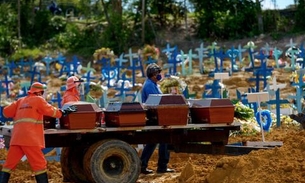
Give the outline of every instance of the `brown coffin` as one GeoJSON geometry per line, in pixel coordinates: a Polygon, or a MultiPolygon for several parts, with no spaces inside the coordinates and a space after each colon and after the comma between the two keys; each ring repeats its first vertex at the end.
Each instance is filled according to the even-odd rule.
{"type": "Polygon", "coordinates": [[[55,129],[56,127],[56,118],[55,118],[48,116],[43,116],[43,119],[44,129],[55,129]]]}
{"type": "Polygon", "coordinates": [[[119,127],[138,126],[145,126],[146,122],[146,115],[145,110],[144,110],[142,105],[138,102],[111,102],[113,103],[109,103],[105,111],[104,110],[105,118],[105,122],[106,126],[111,127],[119,127]]]}
{"type": "Polygon", "coordinates": [[[192,123],[198,124],[203,123],[213,123],[211,124],[220,123],[227,123],[229,124],[233,122],[234,118],[234,106],[230,100],[228,99],[191,99],[189,100],[188,100],[190,104],[190,112],[192,123]]]}
{"type": "Polygon", "coordinates": [[[188,122],[189,107],[183,95],[163,94],[152,94],[154,95],[149,95],[148,99],[144,105],[144,107],[147,111],[147,125],[158,125],[162,126],[175,125],[186,125],[188,122]]]}
{"type": "Polygon", "coordinates": [[[69,115],[60,118],[60,128],[65,129],[92,129],[98,126],[100,126],[102,118],[102,113],[103,113],[102,109],[98,107],[95,103],[81,102],[74,102],[76,103],[71,103],[63,105],[63,109],[71,105],[75,105],[77,108],[77,112],[71,113],[69,115]]]}

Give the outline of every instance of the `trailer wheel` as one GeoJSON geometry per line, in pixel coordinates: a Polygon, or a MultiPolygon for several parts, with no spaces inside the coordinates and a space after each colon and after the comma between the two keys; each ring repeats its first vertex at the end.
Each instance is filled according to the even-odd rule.
{"type": "Polygon", "coordinates": [[[113,140],[106,140],[98,142],[94,144],[89,148],[84,157],[84,170],[86,174],[88,179],[96,183],[134,183],[138,179],[140,172],[140,160],[137,151],[130,145],[124,141],[112,139],[113,140]]]}
{"type": "Polygon", "coordinates": [[[65,181],[69,181],[73,178],[71,178],[71,173],[69,165],[69,158],[68,158],[70,154],[70,148],[68,147],[63,147],[61,151],[61,154],[60,161],[62,172],[63,178],[65,181]]]}
{"type": "Polygon", "coordinates": [[[69,181],[81,183],[86,183],[87,181],[87,179],[84,173],[83,168],[83,158],[85,153],[88,148],[83,146],[72,146],[70,147],[66,147],[62,149],[61,159],[62,173],[65,180],[66,178],[68,182],[69,181]]]}

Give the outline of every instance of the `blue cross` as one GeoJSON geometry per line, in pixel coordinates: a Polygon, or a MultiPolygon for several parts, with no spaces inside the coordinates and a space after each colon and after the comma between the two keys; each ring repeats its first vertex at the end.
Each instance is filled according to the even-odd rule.
{"type": "Polygon", "coordinates": [[[211,84],[206,84],[205,86],[205,90],[203,94],[202,98],[221,98],[221,96],[220,92],[221,86],[219,84],[219,80],[213,80],[213,83],[211,84]],[[209,94],[208,91],[211,91],[209,94]]]}
{"type": "Polygon", "coordinates": [[[260,49],[265,51],[265,55],[269,55],[270,53],[271,50],[272,52],[272,47],[271,49],[268,43],[266,43],[264,47],[263,47],[260,49]]]}
{"type": "Polygon", "coordinates": [[[6,62],[4,66],[2,67],[5,68],[8,70],[8,74],[11,78],[14,73],[14,69],[18,68],[17,67],[17,66],[14,61],[8,62],[8,60],[6,60],[6,62]]]}
{"type": "Polygon", "coordinates": [[[137,53],[132,53],[132,49],[130,48],[129,47],[128,54],[126,54],[123,56],[129,58],[130,66],[133,66],[134,62],[133,59],[139,56],[138,55],[137,53]]]}
{"type": "Polygon", "coordinates": [[[88,62],[86,67],[82,67],[82,71],[83,69],[86,73],[90,71],[93,73],[97,72],[96,71],[95,69],[91,67],[91,62],[88,62]]]}
{"type": "Polygon", "coordinates": [[[180,61],[177,60],[178,50],[177,46],[175,46],[173,52],[170,53],[170,58],[168,60],[168,65],[170,66],[169,70],[169,74],[171,75],[175,75],[177,72],[177,65],[180,61]]]}
{"type": "Polygon", "coordinates": [[[242,59],[243,55],[241,54],[247,50],[243,48],[242,49],[241,44],[240,45],[239,43],[238,48],[239,53],[238,54],[239,62],[242,63],[243,57],[242,59]]]}
{"type": "Polygon", "coordinates": [[[204,47],[204,43],[202,43],[201,42],[200,47],[194,49],[198,52],[199,65],[199,69],[201,74],[205,73],[204,72],[204,69],[203,58],[209,57],[208,56],[205,52],[209,49],[205,48],[204,47]]]}
{"type": "Polygon", "coordinates": [[[75,54],[72,58],[73,71],[71,71],[75,74],[80,74],[77,69],[78,69],[78,68],[81,64],[80,60],[78,59],[76,55],[75,54]]]}
{"type": "Polygon", "coordinates": [[[286,44],[285,47],[290,47],[291,48],[296,46],[297,44],[293,42],[293,40],[291,38],[289,44],[286,44]]]}
{"type": "Polygon", "coordinates": [[[176,49],[176,46],[172,47],[171,48],[169,43],[167,43],[166,48],[162,50],[162,53],[170,53],[176,49]]]}
{"type": "Polygon", "coordinates": [[[16,65],[18,66],[19,69],[20,67],[20,74],[23,74],[24,72],[24,68],[26,64],[26,63],[22,57],[19,61],[18,63],[17,61],[16,65]]]}
{"type": "Polygon", "coordinates": [[[271,70],[272,72],[273,68],[268,68],[267,65],[266,61],[263,61],[261,66],[260,68],[255,70],[253,74],[257,77],[255,78],[249,78],[250,82],[251,81],[255,80],[256,82],[256,92],[259,92],[260,90],[259,85],[260,87],[259,82],[262,81],[263,81],[263,88],[265,88],[267,84],[267,76],[268,76],[272,75],[271,70]]]}
{"type": "Polygon", "coordinates": [[[14,82],[10,79],[9,79],[8,75],[5,75],[4,81],[0,84],[4,83],[6,88],[5,89],[7,98],[9,98],[10,94],[9,89],[9,84],[14,82]]]}
{"type": "Polygon", "coordinates": [[[299,58],[303,58],[302,59],[301,61],[297,61],[297,63],[298,63],[302,66],[302,70],[305,66],[305,51],[304,46],[302,41],[302,44],[300,46],[300,53],[298,55],[299,58]]]}
{"type": "Polygon", "coordinates": [[[66,61],[66,57],[63,56],[62,53],[58,53],[58,55],[56,59],[59,63],[59,64],[63,65],[66,61]]]}
{"type": "Polygon", "coordinates": [[[28,72],[32,74],[31,77],[31,85],[34,81],[36,73],[38,76],[38,82],[41,82],[41,75],[39,71],[36,71],[36,66],[34,66],[32,71],[30,71],[28,72]]]}
{"type": "Polygon", "coordinates": [[[264,51],[262,50],[261,49],[258,55],[255,55],[255,58],[260,59],[261,63],[262,66],[263,62],[267,61],[265,62],[267,62],[268,55],[264,54],[264,51]]]}
{"type": "Polygon", "coordinates": [[[90,83],[91,79],[96,79],[96,78],[94,75],[93,77],[90,70],[89,72],[88,72],[83,76],[81,77],[84,78],[86,80],[85,87],[85,95],[89,92],[90,88],[90,83]]]}
{"type": "Polygon", "coordinates": [[[235,58],[239,55],[239,50],[235,49],[233,45],[232,48],[228,50],[227,49],[226,55],[230,58],[231,62],[231,72],[235,72],[239,70],[237,69],[236,68],[236,62],[235,58]]]}
{"type": "Polygon", "coordinates": [[[129,61],[126,59],[124,59],[124,55],[123,53],[119,56],[120,57],[115,59],[115,60],[117,67],[118,72],[117,76],[117,80],[120,80],[121,75],[122,73],[121,74],[121,69],[125,68],[125,65],[124,64],[129,61]]]}
{"type": "Polygon", "coordinates": [[[64,75],[63,74],[63,73],[67,73],[66,74],[68,77],[72,75],[70,65],[72,64],[69,62],[65,61],[60,65],[62,65],[59,75],[60,76],[64,75]]]}
{"type": "Polygon", "coordinates": [[[127,68],[130,69],[131,69],[132,73],[132,82],[133,86],[135,85],[136,81],[136,70],[140,70],[142,74],[142,77],[146,77],[145,76],[141,60],[139,58],[135,58],[133,60],[133,64],[127,68]]]}
{"type": "Polygon", "coordinates": [[[56,102],[58,106],[58,108],[59,108],[63,107],[61,106],[61,102],[62,98],[61,100],[61,95],[59,91],[56,92],[56,96],[55,98],[53,94],[51,100],[52,103],[56,102]]]}
{"type": "Polygon", "coordinates": [[[55,58],[54,60],[50,55],[45,56],[42,60],[46,65],[46,74],[49,75],[50,73],[50,64],[54,62],[55,62],[55,58]]]}
{"type": "Polygon", "coordinates": [[[107,81],[107,87],[109,88],[111,87],[110,82],[112,79],[116,78],[118,73],[117,72],[117,68],[112,66],[111,67],[111,62],[110,58],[102,58],[102,59],[98,61],[102,66],[101,72],[102,76],[100,79],[101,80],[102,80],[106,79],[107,81]]]}
{"type": "Polygon", "coordinates": [[[276,63],[276,67],[279,68],[280,67],[278,62],[279,58],[279,57],[282,53],[282,51],[277,49],[276,46],[273,50],[273,55],[276,63]]]}
{"type": "Polygon", "coordinates": [[[281,122],[280,115],[281,114],[280,111],[281,104],[285,104],[289,103],[289,101],[285,99],[285,100],[280,99],[280,89],[278,89],[275,91],[276,99],[274,100],[269,100],[267,103],[271,105],[276,105],[276,109],[277,123],[277,127],[280,127],[281,122]]]}
{"type": "Polygon", "coordinates": [[[186,75],[185,66],[185,61],[187,57],[186,53],[185,55],[183,51],[184,50],[180,50],[180,57],[177,57],[177,61],[181,62],[181,73],[184,77],[186,75]]]}
{"type": "Polygon", "coordinates": [[[298,82],[296,83],[292,83],[291,86],[294,86],[296,89],[296,94],[294,95],[289,95],[288,98],[293,99],[295,99],[296,103],[296,105],[298,113],[301,113],[302,111],[302,104],[301,100],[304,96],[303,88],[305,87],[305,83],[303,82],[303,78],[305,71],[305,69],[300,69],[298,72],[298,82]]]}
{"type": "Polygon", "coordinates": [[[118,96],[121,97],[121,101],[124,102],[126,97],[129,96],[133,96],[134,98],[136,97],[136,93],[128,93],[128,94],[125,92],[131,91],[131,88],[125,87],[125,82],[129,81],[131,80],[127,79],[125,74],[123,74],[122,78],[121,82],[122,80],[121,86],[119,87],[115,87],[115,89],[119,91],[119,94],[115,95],[117,98],[118,96]]]}
{"type": "Polygon", "coordinates": [[[215,48],[209,55],[214,57],[215,69],[209,76],[211,76],[215,74],[213,73],[222,72],[223,72],[223,61],[226,56],[227,55],[223,53],[223,49],[222,51],[221,49],[217,51],[215,48]],[[221,59],[220,60],[220,64],[218,67],[218,60],[217,58],[221,59]]]}

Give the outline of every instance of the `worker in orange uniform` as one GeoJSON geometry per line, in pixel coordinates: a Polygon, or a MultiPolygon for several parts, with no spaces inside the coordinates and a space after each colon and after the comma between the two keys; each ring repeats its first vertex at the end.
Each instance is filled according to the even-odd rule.
{"type": "Polygon", "coordinates": [[[31,168],[35,173],[35,178],[37,183],[48,183],[47,168],[47,162],[42,151],[45,146],[43,116],[50,116],[55,118],[59,118],[77,110],[75,105],[63,110],[58,109],[48,103],[43,97],[44,92],[46,88],[42,83],[36,82],[31,85],[28,95],[19,99],[3,109],[3,115],[8,118],[13,118],[14,122],[14,125],[11,137],[10,144],[6,160],[2,168],[0,175],[0,183],[8,183],[11,171],[15,169],[17,165],[25,154],[31,167],[31,168]]]}
{"type": "MultiPolygon", "coordinates": [[[[61,102],[61,104],[62,106],[67,103],[70,102],[76,102],[80,101],[80,95],[83,94],[83,88],[82,84],[83,80],[82,80],[76,76],[71,76],[67,79],[66,86],[66,90],[64,93],[63,98],[61,102]]],[[[68,178],[67,174],[71,174],[70,173],[65,171],[62,169],[63,178],[63,182],[70,182],[69,178],[68,178]]],[[[66,148],[68,147],[63,147],[66,148]]],[[[60,162],[63,163],[65,162],[60,162]]],[[[71,170],[66,170],[69,171],[71,170]]]]}
{"type": "Polygon", "coordinates": [[[82,84],[83,80],[82,80],[76,76],[72,76],[68,78],[66,84],[66,90],[63,96],[61,103],[62,106],[67,103],[70,102],[75,102],[80,101],[80,95],[81,95],[83,91],[83,87],[82,84]]]}

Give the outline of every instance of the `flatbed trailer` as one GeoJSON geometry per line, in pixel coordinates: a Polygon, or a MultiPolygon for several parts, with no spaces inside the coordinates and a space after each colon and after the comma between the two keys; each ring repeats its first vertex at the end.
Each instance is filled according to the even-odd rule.
{"type": "MultiPolygon", "coordinates": [[[[135,148],[137,144],[160,143],[168,143],[170,150],[176,152],[214,154],[225,154],[225,146],[227,145],[230,131],[240,130],[240,123],[236,122],[230,124],[192,124],[173,126],[152,126],[130,127],[107,127],[103,126],[92,129],[71,130],[67,129],[49,129],[45,130],[45,139],[46,147],[62,147],[61,154],[61,160],[62,172],[67,178],[73,182],[82,183],[134,183],[138,178],[141,170],[139,155],[135,148]]],[[[0,133],[4,138],[7,144],[10,139],[13,126],[1,126],[0,133]]]]}

